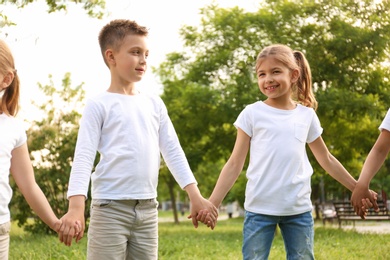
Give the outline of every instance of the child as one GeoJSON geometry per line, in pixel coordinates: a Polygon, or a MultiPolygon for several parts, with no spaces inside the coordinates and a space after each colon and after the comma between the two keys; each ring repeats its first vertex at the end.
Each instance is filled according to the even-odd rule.
{"type": "Polygon", "coordinates": [[[12,54],[9,48],[5,42],[0,39],[0,260],[8,259],[9,245],[10,219],[10,212],[8,206],[12,196],[12,190],[9,183],[9,176],[10,172],[18,187],[30,206],[37,215],[51,228],[56,231],[59,229],[61,223],[52,210],[45,196],[35,180],[33,169],[28,150],[26,133],[21,122],[15,118],[19,107],[19,78],[16,71],[12,54]]]}
{"type": "MultiPolygon", "coordinates": [[[[68,224],[76,220],[82,220],[82,231],[84,227],[84,210],[90,178],[92,183],[91,219],[89,225],[87,255],[88,259],[157,259],[158,239],[157,183],[160,164],[160,152],[179,185],[188,193],[191,203],[191,214],[194,227],[198,225],[196,217],[202,209],[209,213],[209,226],[214,227],[218,213],[216,208],[201,195],[164,104],[160,97],[141,93],[137,90],[135,84],[142,79],[147,68],[147,58],[149,54],[147,42],[148,30],[134,21],[118,19],[112,21],[102,28],[99,35],[99,42],[104,61],[110,70],[111,82],[107,91],[88,101],[85,107],[81,121],[68,190],[69,206],[68,213],[62,218],[63,224],[60,230],[60,241],[70,246],[74,231],[68,224]],[[100,160],[93,174],[91,173],[97,150],[100,154],[100,160]]],[[[75,240],[81,239],[83,231],[75,240]]]]}
{"type": "Polygon", "coordinates": [[[260,91],[267,97],[266,101],[261,101],[248,105],[240,114],[234,124],[237,128],[237,138],[231,156],[223,168],[210,199],[215,206],[219,206],[241,172],[248,152],[250,149],[250,160],[246,175],[248,179],[246,188],[245,215],[242,252],[244,259],[267,259],[269,254],[277,224],[284,239],[288,259],[314,259],[313,246],[314,239],[313,220],[311,213],[312,205],[310,198],[311,190],[311,176],[313,172],[306,153],[305,147],[307,143],[322,168],[352,192],[356,183],[355,179],[351,176],[334,156],[330,154],[321,136],[322,130],[319,120],[315,112],[317,103],[312,90],[311,73],[309,65],[303,53],[295,51],[284,45],[272,45],[262,50],[258,56],[256,63],[256,72],[260,91]]]}
{"type": "Polygon", "coordinates": [[[372,179],[378,171],[383,164],[390,151],[390,109],[389,109],[382,123],[379,127],[380,133],[374,145],[368,155],[362,169],[361,173],[351,197],[351,202],[355,209],[355,212],[360,215],[362,211],[372,207],[377,211],[378,207],[376,200],[369,191],[369,185],[372,179]]]}

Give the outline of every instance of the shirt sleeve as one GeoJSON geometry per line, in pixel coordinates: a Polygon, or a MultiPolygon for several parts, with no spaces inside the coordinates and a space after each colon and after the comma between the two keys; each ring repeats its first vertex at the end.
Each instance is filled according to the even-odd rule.
{"type": "Polygon", "coordinates": [[[25,130],[21,121],[17,121],[17,124],[16,131],[18,131],[18,137],[15,143],[15,148],[22,146],[23,144],[27,142],[27,135],[25,130]]]}
{"type": "Polygon", "coordinates": [[[175,179],[182,189],[186,186],[193,183],[197,184],[196,180],[191,170],[188,162],[184,152],[180,144],[178,137],[171,120],[169,116],[165,105],[161,99],[159,99],[160,105],[160,119],[159,140],[159,144],[161,153],[168,167],[175,179]]]}
{"type": "Polygon", "coordinates": [[[239,128],[245,132],[249,137],[252,137],[253,135],[253,120],[251,111],[251,106],[249,105],[250,106],[246,106],[240,113],[233,125],[237,128],[239,128]]]}
{"type": "Polygon", "coordinates": [[[382,131],[384,129],[388,131],[390,131],[390,109],[389,109],[384,119],[379,127],[379,130],[382,131]]]}
{"type": "Polygon", "coordinates": [[[76,145],[73,163],[71,171],[67,196],[68,198],[75,195],[83,195],[87,198],[88,189],[94,161],[96,157],[98,144],[101,136],[102,118],[98,105],[91,100],[89,100],[86,105],[80,123],[76,145]]]}
{"type": "Polygon", "coordinates": [[[307,139],[307,143],[310,143],[314,141],[319,137],[322,135],[323,129],[321,126],[320,121],[317,115],[313,109],[312,110],[312,119],[308,134],[307,139]]]}

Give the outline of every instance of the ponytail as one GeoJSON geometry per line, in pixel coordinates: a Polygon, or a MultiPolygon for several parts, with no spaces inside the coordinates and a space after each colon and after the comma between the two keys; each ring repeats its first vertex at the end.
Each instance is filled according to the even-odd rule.
{"type": "Polygon", "coordinates": [[[19,107],[20,86],[20,82],[15,68],[14,61],[11,51],[7,45],[3,40],[0,40],[0,73],[4,76],[8,74],[8,73],[12,73],[14,77],[10,85],[6,87],[3,91],[4,92],[0,101],[0,113],[4,113],[8,115],[14,116],[18,113],[19,107]]]}
{"type": "Polygon", "coordinates": [[[310,67],[308,62],[305,57],[303,53],[299,51],[294,51],[293,54],[300,71],[300,75],[296,84],[297,89],[296,92],[296,96],[297,100],[305,106],[314,108],[316,111],[318,104],[318,103],[315,98],[312,88],[312,79],[310,67]]]}
{"type": "Polygon", "coordinates": [[[14,77],[14,78],[12,82],[8,87],[4,89],[4,93],[2,97],[0,110],[6,114],[12,116],[16,116],[19,110],[19,98],[20,94],[19,79],[18,75],[15,72],[14,77]]]}

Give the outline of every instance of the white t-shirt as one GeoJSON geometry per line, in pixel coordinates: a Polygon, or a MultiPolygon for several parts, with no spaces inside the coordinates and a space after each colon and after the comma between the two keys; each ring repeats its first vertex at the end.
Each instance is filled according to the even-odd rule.
{"type": "Polygon", "coordinates": [[[245,193],[246,197],[244,206],[247,211],[262,214],[280,216],[300,214],[312,210],[312,204],[310,199],[311,189],[311,177],[313,170],[306,153],[306,144],[314,141],[323,133],[318,117],[313,109],[299,105],[293,110],[284,110],[273,108],[260,101],[247,106],[239,115],[234,125],[242,130],[251,137],[250,146],[250,160],[246,175],[248,180],[245,193]]]}
{"type": "Polygon", "coordinates": [[[157,197],[157,191],[158,175],[160,167],[161,153],[168,167],[178,183],[183,188],[189,184],[196,182],[180,144],[177,135],[170,119],[165,105],[159,96],[140,94],[132,96],[105,92],[92,99],[89,99],[84,110],[80,125],[67,196],[82,195],[87,196],[90,178],[92,182],[92,199],[101,199],[123,200],[128,199],[149,199],[157,197]],[[92,169],[97,150],[100,154],[100,161],[92,174],[92,169]]]}
{"type": "Polygon", "coordinates": [[[388,131],[390,131],[390,109],[389,109],[384,119],[379,127],[379,130],[382,131],[384,129],[388,131]]]}
{"type": "Polygon", "coordinates": [[[0,225],[10,221],[10,213],[8,205],[12,197],[12,190],[9,184],[9,177],[12,157],[11,152],[16,148],[21,146],[26,142],[27,138],[22,122],[11,116],[7,116],[6,114],[2,113],[0,116],[0,225]]]}

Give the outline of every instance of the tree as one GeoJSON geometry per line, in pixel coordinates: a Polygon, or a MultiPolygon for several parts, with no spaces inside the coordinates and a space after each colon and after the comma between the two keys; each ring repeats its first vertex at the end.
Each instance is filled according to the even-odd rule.
{"type": "MultiPolygon", "coordinates": [[[[67,203],[66,194],[71,165],[73,160],[74,149],[76,142],[78,127],[78,121],[81,115],[77,112],[81,109],[84,95],[81,84],[72,89],[71,85],[70,74],[66,73],[62,83],[62,89],[57,89],[49,76],[50,80],[50,85],[44,85],[39,84],[39,88],[45,93],[47,99],[44,104],[36,104],[42,112],[43,118],[39,121],[33,122],[27,133],[28,137],[28,145],[30,150],[30,154],[34,164],[34,169],[37,183],[40,186],[57,216],[60,217],[67,212],[67,203]],[[62,104],[62,108],[58,108],[58,104],[62,104]]],[[[19,226],[24,226],[27,231],[35,232],[53,233],[53,231],[38,218],[37,219],[23,197],[16,187],[15,183],[11,180],[11,184],[14,191],[14,195],[10,205],[12,217],[17,220],[19,226]],[[31,223],[27,221],[30,217],[34,217],[35,221],[31,223]]],[[[48,8],[47,12],[67,11],[67,8],[72,4],[82,5],[87,14],[91,17],[102,19],[105,6],[105,0],[85,0],[81,1],[77,0],[58,1],[52,0],[46,0],[48,8]]],[[[20,9],[38,0],[0,0],[0,4],[11,4],[16,5],[20,9]]],[[[4,13],[0,13],[0,28],[7,26],[16,26],[4,13]]],[[[87,204],[85,214],[86,220],[89,216],[89,207],[87,204]]]]}
{"type": "MultiPolygon", "coordinates": [[[[33,122],[27,132],[28,138],[28,143],[37,183],[45,194],[57,217],[61,217],[67,212],[68,206],[67,196],[68,184],[74,153],[79,125],[78,122],[81,116],[79,112],[83,106],[84,92],[81,84],[75,87],[71,86],[70,74],[66,73],[62,82],[62,88],[55,87],[50,75],[50,84],[46,85],[39,84],[39,88],[46,96],[46,100],[41,104],[34,104],[39,108],[42,113],[42,119],[33,122]]],[[[35,216],[20,192],[18,190],[14,183],[13,185],[14,195],[11,204],[12,218],[17,220],[19,226],[25,226],[26,231],[51,233],[53,232],[48,226],[35,216]],[[31,223],[27,220],[34,216],[35,221],[31,223]]],[[[86,218],[89,216],[88,206],[85,214],[86,218]]]]}
{"type": "MultiPolygon", "coordinates": [[[[156,70],[164,86],[163,98],[167,106],[193,170],[202,184],[211,181],[214,185],[219,172],[204,171],[202,164],[221,169],[221,165],[227,160],[234,143],[235,130],[232,124],[242,109],[248,104],[264,98],[259,92],[256,82],[254,67],[257,54],[264,47],[272,43],[282,43],[304,52],[311,66],[315,91],[319,104],[317,112],[324,128],[323,138],[331,151],[355,177],[359,174],[364,159],[378,134],[377,129],[387,110],[389,102],[388,60],[390,29],[389,2],[355,1],[345,0],[331,3],[327,1],[286,1],[270,0],[262,2],[257,12],[246,12],[238,7],[226,9],[211,5],[201,9],[202,17],[200,26],[184,26],[181,30],[181,35],[184,41],[184,51],[169,54],[166,61],[159,66],[156,70]]],[[[346,189],[329,177],[315,161],[309,151],[310,160],[313,164],[315,174],[312,183],[314,200],[319,197],[319,177],[323,175],[329,198],[342,198],[351,195],[346,189]]],[[[236,197],[242,202],[244,193],[236,197]]]]}
{"type": "MultiPolygon", "coordinates": [[[[103,16],[103,11],[105,8],[105,0],[92,0],[94,1],[88,0],[68,0],[62,1],[50,0],[46,0],[48,8],[48,13],[60,11],[66,11],[69,5],[73,3],[76,4],[83,4],[84,9],[89,16],[101,19],[103,16]]],[[[0,5],[9,4],[14,4],[19,8],[23,8],[28,5],[34,2],[37,2],[37,0],[0,0],[0,5]]],[[[10,25],[10,23],[7,19],[6,15],[0,13],[0,17],[3,19],[2,23],[6,25],[10,25]]]]}

